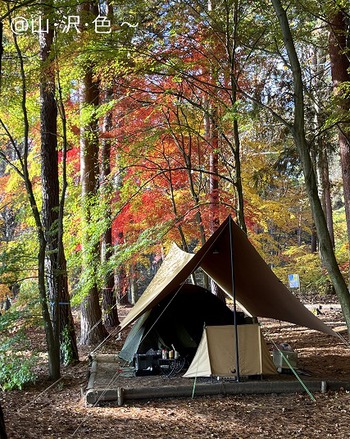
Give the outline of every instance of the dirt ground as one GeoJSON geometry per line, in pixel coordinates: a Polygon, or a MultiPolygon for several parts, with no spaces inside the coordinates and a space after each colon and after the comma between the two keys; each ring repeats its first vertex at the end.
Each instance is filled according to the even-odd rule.
{"type": "MultiPolygon", "coordinates": [[[[350,409],[350,391],[315,393],[316,403],[305,393],[282,395],[196,397],[192,399],[153,400],[141,402],[129,402],[121,407],[94,407],[86,405],[83,394],[87,381],[87,350],[81,350],[81,361],[77,366],[64,368],[62,380],[52,387],[45,377],[46,371],[44,367],[38,370],[39,376],[37,384],[23,390],[0,393],[9,439],[36,438],[92,438],[107,439],[166,438],[172,439],[185,438],[275,438],[344,438],[349,437],[350,409]]],[[[298,368],[305,371],[315,379],[350,381],[350,349],[338,339],[313,331],[287,324],[262,320],[263,333],[270,349],[273,343],[289,343],[298,354],[298,368]]],[[[342,315],[337,309],[322,308],[320,317],[333,328],[341,329],[344,336],[342,315]]],[[[101,348],[101,352],[111,352],[120,347],[122,341],[113,337],[101,348]]],[[[37,339],[40,333],[32,336],[37,339]]]]}

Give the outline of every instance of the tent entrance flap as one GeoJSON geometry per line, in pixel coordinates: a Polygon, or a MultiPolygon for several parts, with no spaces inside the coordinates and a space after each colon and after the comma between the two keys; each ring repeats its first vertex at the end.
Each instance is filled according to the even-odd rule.
{"type": "MultiPolygon", "coordinates": [[[[234,327],[231,325],[223,326],[209,326],[204,329],[201,341],[194,358],[184,377],[200,377],[219,376],[228,377],[236,376],[235,335],[234,327]]],[[[277,374],[277,373],[270,354],[261,333],[261,327],[257,324],[238,325],[239,366],[241,375],[245,376],[277,374]]]]}
{"type": "Polygon", "coordinates": [[[144,325],[148,318],[150,313],[150,310],[142,315],[134,325],[130,331],[125,343],[124,344],[122,349],[118,354],[120,358],[129,363],[131,363],[144,335],[145,329],[144,325]]]}

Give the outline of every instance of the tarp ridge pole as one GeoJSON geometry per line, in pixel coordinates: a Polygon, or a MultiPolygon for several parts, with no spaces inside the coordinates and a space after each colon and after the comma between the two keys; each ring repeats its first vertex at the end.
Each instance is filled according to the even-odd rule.
{"type": "Polygon", "coordinates": [[[229,216],[229,229],[230,251],[231,278],[232,293],[233,301],[234,326],[235,336],[235,345],[236,367],[236,376],[237,382],[240,382],[240,377],[239,356],[239,345],[238,334],[237,315],[236,292],[235,286],[234,263],[233,235],[232,228],[232,221],[233,221],[231,216],[229,216]]]}

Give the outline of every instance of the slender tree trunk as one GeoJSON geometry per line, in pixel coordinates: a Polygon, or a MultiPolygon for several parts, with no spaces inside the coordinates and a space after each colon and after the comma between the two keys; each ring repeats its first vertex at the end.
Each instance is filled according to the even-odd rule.
{"type": "Polygon", "coordinates": [[[325,213],[327,225],[332,243],[334,248],[335,243],[334,234],[333,218],[333,214],[331,192],[331,187],[329,175],[328,156],[327,152],[326,147],[321,141],[319,146],[318,163],[318,168],[320,179],[322,191],[322,205],[325,213]]]}
{"type": "MultiPolygon", "coordinates": [[[[219,135],[217,125],[217,112],[216,108],[210,108],[211,111],[206,120],[206,131],[211,150],[209,160],[210,160],[209,169],[210,173],[209,180],[209,192],[210,214],[210,233],[213,234],[220,227],[219,206],[219,177],[218,173],[219,159],[219,135]]],[[[226,296],[223,290],[217,285],[213,279],[211,279],[211,292],[218,297],[221,301],[226,302],[226,296]]]]}
{"type": "MultiPolygon", "coordinates": [[[[350,108],[350,99],[348,89],[341,88],[346,84],[350,82],[350,64],[348,48],[349,28],[348,15],[342,10],[340,10],[332,16],[330,20],[330,27],[329,50],[334,94],[337,98],[338,112],[340,115],[340,122],[338,123],[339,139],[339,148],[342,173],[343,189],[345,208],[349,248],[350,250],[350,126],[349,122],[343,123],[342,119],[348,120],[348,116],[350,108]]],[[[349,277],[348,281],[350,284],[350,267],[349,270],[349,277]]]]}
{"type": "Polygon", "coordinates": [[[339,133],[339,148],[340,152],[342,173],[343,189],[345,208],[347,228],[348,232],[349,242],[350,244],[350,145],[348,135],[341,131],[339,133]]]}
{"type": "Polygon", "coordinates": [[[219,137],[217,125],[217,111],[215,108],[211,108],[211,115],[209,118],[209,135],[210,141],[209,141],[211,149],[210,153],[209,162],[210,160],[209,167],[210,174],[209,179],[209,193],[210,215],[210,231],[212,235],[220,226],[219,207],[219,172],[218,168],[219,164],[219,137]]]}
{"type": "Polygon", "coordinates": [[[55,97],[55,69],[53,64],[54,56],[52,49],[54,34],[53,28],[50,27],[48,32],[41,32],[40,37],[40,54],[42,70],[41,72],[40,93],[41,146],[42,209],[42,215],[47,245],[46,266],[47,291],[51,306],[51,316],[54,333],[54,337],[58,339],[61,347],[61,361],[66,364],[79,360],[73,319],[71,310],[66,268],[66,262],[62,240],[62,228],[59,205],[60,201],[57,142],[57,105],[55,97]]]}
{"type": "MultiPolygon", "coordinates": [[[[245,218],[244,203],[242,177],[241,166],[241,146],[238,119],[236,117],[233,122],[233,141],[230,141],[230,145],[234,159],[235,172],[234,187],[236,195],[236,209],[237,223],[242,230],[247,233],[245,218]]],[[[230,70],[231,104],[232,108],[235,108],[237,101],[237,86],[238,80],[236,71],[237,71],[236,61],[237,55],[238,28],[239,18],[239,2],[235,0],[233,6],[233,32],[231,32],[230,27],[226,25],[225,33],[226,45],[226,51],[230,70]]],[[[230,10],[225,10],[228,17],[230,16],[231,12],[230,10]]]]}
{"type": "Polygon", "coordinates": [[[130,304],[128,296],[128,289],[129,285],[126,271],[124,267],[120,266],[116,274],[116,279],[115,283],[116,287],[116,293],[118,300],[119,304],[124,305],[128,305],[130,304]]]}
{"type": "MultiPolygon", "coordinates": [[[[112,226],[111,197],[115,190],[111,178],[111,160],[112,142],[109,134],[113,127],[113,115],[112,111],[108,111],[104,117],[102,129],[104,136],[101,142],[100,167],[100,189],[101,195],[105,208],[105,217],[107,220],[107,227],[102,236],[101,241],[101,260],[102,264],[108,263],[113,253],[112,226]]],[[[108,270],[105,275],[104,282],[102,289],[102,306],[103,320],[106,327],[117,327],[119,322],[116,295],[115,291],[114,274],[114,270],[108,270]]],[[[104,102],[107,103],[111,101],[114,95],[112,85],[108,85],[104,94],[104,102]]],[[[113,20],[113,9],[109,0],[106,3],[107,11],[106,15],[108,16],[109,20],[113,20]]]]}
{"type": "MultiPolygon", "coordinates": [[[[101,141],[101,169],[100,173],[101,187],[101,196],[106,206],[105,213],[108,223],[106,231],[103,234],[101,241],[101,259],[102,263],[107,263],[110,259],[113,253],[112,246],[112,216],[110,202],[112,191],[112,184],[110,180],[111,168],[110,164],[111,156],[111,140],[108,136],[108,134],[112,128],[112,112],[109,111],[105,116],[103,126],[103,131],[107,136],[101,141]]],[[[109,327],[116,327],[119,323],[114,281],[114,273],[108,271],[105,276],[104,283],[102,290],[102,307],[104,324],[109,327]]],[[[107,89],[106,96],[107,103],[112,97],[112,91],[107,89]]]]}
{"type": "Polygon", "coordinates": [[[3,413],[1,405],[1,402],[0,405],[0,439],[7,439],[7,435],[5,426],[5,422],[3,413]]]}
{"type": "Polygon", "coordinates": [[[304,119],[304,105],[303,86],[300,63],[295,48],[286,13],[282,6],[280,0],[271,0],[273,6],[279,21],[282,33],[293,75],[294,95],[294,102],[295,106],[294,115],[294,123],[290,128],[293,135],[302,165],[305,181],[306,188],[319,240],[320,250],[323,262],[327,270],[332,282],[342,308],[343,314],[347,324],[349,336],[350,334],[350,295],[347,286],[338,266],[335,256],[331,239],[329,234],[325,217],[318,193],[316,178],[305,134],[304,119]]]}
{"type": "Polygon", "coordinates": [[[38,230],[39,249],[38,258],[38,277],[39,291],[42,313],[45,331],[47,347],[48,349],[48,357],[49,375],[52,380],[56,380],[60,378],[60,351],[59,340],[54,331],[48,306],[46,287],[46,272],[45,268],[46,248],[46,242],[44,234],[41,230],[38,230]]]}
{"type": "MultiPolygon", "coordinates": [[[[102,313],[99,298],[99,291],[96,278],[97,266],[100,260],[100,242],[93,232],[92,211],[98,202],[97,197],[99,168],[98,161],[99,152],[98,119],[96,112],[99,104],[99,85],[93,74],[93,64],[87,61],[83,69],[85,69],[81,94],[81,105],[85,122],[81,129],[80,144],[80,151],[83,221],[82,256],[82,268],[86,286],[83,301],[81,305],[81,335],[80,344],[89,345],[100,342],[107,336],[107,332],[102,323],[102,313]]],[[[96,6],[90,1],[81,5],[80,10],[83,18],[86,12],[90,12],[97,17],[98,13],[96,6]]]]}
{"type": "Polygon", "coordinates": [[[317,233],[314,222],[312,225],[311,234],[311,240],[310,249],[311,253],[316,253],[318,250],[318,238],[317,233]]]}
{"type": "Polygon", "coordinates": [[[81,308],[81,336],[80,343],[84,345],[89,345],[102,341],[107,334],[105,329],[102,324],[102,313],[99,301],[99,292],[95,278],[97,269],[97,265],[100,258],[99,242],[91,230],[92,225],[91,212],[94,205],[97,201],[98,167],[98,122],[94,107],[97,108],[99,101],[99,88],[97,83],[93,79],[93,75],[92,66],[88,66],[85,72],[83,90],[82,94],[83,110],[85,105],[89,107],[87,111],[91,113],[89,117],[91,121],[82,128],[80,148],[81,146],[81,165],[82,200],[83,208],[83,220],[84,224],[82,250],[83,266],[83,270],[90,278],[88,280],[88,291],[85,291],[85,296],[81,308]]]}
{"type": "Polygon", "coordinates": [[[313,78],[311,79],[314,92],[313,108],[314,110],[314,131],[318,134],[314,143],[315,161],[317,165],[317,170],[321,192],[321,199],[326,218],[328,229],[334,247],[333,209],[332,208],[331,189],[328,160],[329,160],[328,147],[326,135],[321,133],[322,128],[325,122],[325,117],[321,110],[321,103],[324,99],[325,90],[323,85],[322,80],[326,74],[324,66],[326,65],[326,56],[325,51],[314,46],[312,57],[312,74],[313,78]]]}
{"type": "Polygon", "coordinates": [[[246,222],[245,224],[244,203],[243,193],[242,176],[241,169],[240,146],[240,141],[238,123],[236,119],[234,122],[234,142],[235,146],[234,150],[235,164],[236,175],[235,184],[235,188],[237,199],[237,221],[239,226],[243,231],[247,233],[246,222]]]}
{"type": "MultiPolygon", "coordinates": [[[[81,307],[81,333],[80,344],[87,345],[98,343],[106,337],[107,333],[102,323],[102,313],[99,298],[99,291],[96,278],[97,266],[100,259],[100,250],[98,241],[92,230],[92,211],[97,202],[98,174],[99,170],[98,159],[99,142],[98,137],[98,119],[96,112],[99,102],[99,86],[93,75],[93,64],[87,61],[84,67],[84,75],[81,96],[81,110],[85,113],[84,118],[85,122],[81,129],[80,142],[80,159],[81,169],[83,234],[82,243],[82,269],[85,276],[84,298],[81,307]]],[[[98,13],[95,2],[85,2],[78,8],[83,22],[85,18],[85,14],[90,13],[97,17],[98,13]]]]}
{"type": "Polygon", "coordinates": [[[130,290],[131,304],[134,306],[138,299],[138,286],[136,280],[137,278],[136,273],[137,271],[134,265],[132,265],[130,269],[130,290]]]}

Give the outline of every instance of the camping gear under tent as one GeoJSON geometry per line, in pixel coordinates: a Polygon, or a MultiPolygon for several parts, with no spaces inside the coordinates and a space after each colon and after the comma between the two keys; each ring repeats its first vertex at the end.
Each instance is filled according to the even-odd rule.
{"type": "MultiPolygon", "coordinates": [[[[180,355],[192,359],[201,340],[204,326],[209,325],[234,325],[234,316],[231,310],[219,299],[209,291],[199,286],[184,283],[180,290],[173,292],[138,319],[129,334],[119,355],[119,357],[130,363],[136,353],[144,354],[150,350],[169,349],[173,346],[180,355]]],[[[244,324],[246,320],[243,313],[238,313],[237,324],[244,324]]]]}
{"type": "MultiPolygon", "coordinates": [[[[129,360],[135,351],[135,346],[139,349],[146,334],[147,321],[158,304],[163,307],[166,302],[170,309],[171,303],[184,287],[184,297],[190,297],[191,293],[186,294],[188,277],[197,269],[201,268],[232,298],[236,299],[243,309],[253,317],[266,317],[289,322],[332,335],[336,335],[332,330],[306,308],[285,286],[276,276],[268,266],[250,242],[244,233],[229,216],[196,254],[191,254],[183,251],[174,243],[160,268],[145,291],[126,317],[121,323],[122,330],[136,320],[142,318],[134,326],[121,353],[127,353],[129,360]]],[[[190,309],[185,300],[185,305],[180,312],[174,313],[173,323],[186,308],[193,318],[199,312],[199,300],[193,302],[190,309]]],[[[211,325],[232,325],[231,322],[213,323],[211,325]]],[[[240,352],[242,343],[238,342],[240,352]]]]}

